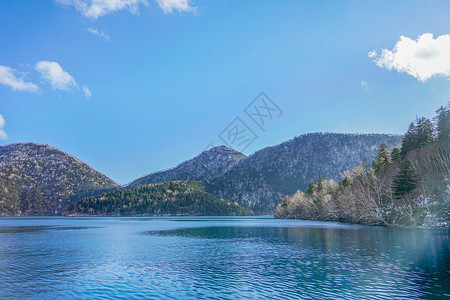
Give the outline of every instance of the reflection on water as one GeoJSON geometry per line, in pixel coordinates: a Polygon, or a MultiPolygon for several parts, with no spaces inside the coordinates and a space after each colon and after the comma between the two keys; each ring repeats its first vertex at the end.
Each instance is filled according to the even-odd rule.
{"type": "Polygon", "coordinates": [[[46,230],[74,230],[87,229],[90,227],[80,227],[82,226],[74,227],[66,227],[46,226],[13,226],[7,227],[0,227],[0,233],[25,233],[36,232],[46,230]]]}
{"type": "Polygon", "coordinates": [[[424,298],[450,297],[450,245],[448,232],[436,231],[391,229],[309,221],[279,220],[268,218],[181,218],[96,218],[0,219],[0,298],[96,298],[219,298],[223,299],[250,298],[308,299],[325,298],[361,299],[424,298]]]}

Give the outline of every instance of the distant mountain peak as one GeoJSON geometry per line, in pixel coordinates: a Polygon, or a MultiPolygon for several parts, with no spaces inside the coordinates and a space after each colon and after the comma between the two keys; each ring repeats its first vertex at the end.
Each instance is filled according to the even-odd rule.
{"type": "Polygon", "coordinates": [[[204,151],[192,159],[185,161],[173,168],[152,173],[139,178],[127,185],[127,187],[137,186],[142,184],[163,182],[177,180],[209,180],[221,175],[229,170],[233,167],[240,161],[246,158],[245,155],[231,148],[224,146],[217,146],[204,151]]]}
{"type": "Polygon", "coordinates": [[[395,146],[401,138],[401,135],[378,134],[352,134],[318,132],[299,135],[280,144],[264,148],[247,157],[238,151],[225,146],[218,146],[205,151],[192,159],[184,162],[172,169],[156,172],[133,181],[129,186],[136,186],[146,183],[154,183],[175,180],[203,180],[208,191],[222,198],[228,199],[251,207],[256,213],[273,213],[276,205],[284,195],[293,194],[298,188],[303,188],[320,174],[329,178],[338,179],[340,172],[355,167],[365,158],[371,161],[376,155],[378,147],[383,142],[389,147],[395,146]]]}

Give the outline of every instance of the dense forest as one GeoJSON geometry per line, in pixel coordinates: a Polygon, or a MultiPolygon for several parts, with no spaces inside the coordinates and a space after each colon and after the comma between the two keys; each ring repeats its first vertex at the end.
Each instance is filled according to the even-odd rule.
{"type": "Polygon", "coordinates": [[[289,218],[342,221],[355,223],[410,227],[421,227],[448,228],[450,223],[450,102],[436,111],[436,115],[432,120],[425,118],[418,118],[410,124],[402,140],[401,147],[389,149],[385,144],[381,144],[378,150],[377,157],[371,162],[363,160],[361,165],[342,173],[340,181],[323,178],[319,175],[316,181],[311,181],[304,191],[297,191],[293,196],[286,196],[278,206],[276,216],[280,218],[289,218]]]}
{"type": "Polygon", "coordinates": [[[119,187],[117,183],[92,168],[78,159],[56,148],[49,145],[33,143],[17,143],[0,147],[0,216],[31,215],[59,215],[65,212],[72,203],[79,199],[89,196],[93,196],[117,189],[119,187]]]}
{"type": "Polygon", "coordinates": [[[169,182],[152,184],[145,184],[140,186],[108,193],[95,197],[90,197],[79,200],[76,204],[71,207],[68,214],[97,215],[132,216],[181,215],[250,215],[254,213],[247,207],[241,206],[234,202],[224,200],[206,192],[203,185],[199,182],[191,181],[173,181],[169,182]]]}

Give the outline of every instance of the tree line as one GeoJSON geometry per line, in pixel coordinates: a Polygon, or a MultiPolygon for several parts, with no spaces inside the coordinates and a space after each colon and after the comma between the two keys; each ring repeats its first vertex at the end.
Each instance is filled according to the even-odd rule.
{"type": "Polygon", "coordinates": [[[450,219],[450,102],[436,110],[436,116],[432,119],[418,118],[410,124],[399,146],[392,149],[383,144],[379,146],[376,159],[371,162],[363,160],[361,164],[352,170],[348,170],[342,173],[340,181],[329,180],[319,175],[317,180],[310,182],[305,191],[297,191],[293,196],[286,196],[278,206],[276,216],[282,218],[290,218],[332,220],[357,223],[396,226],[448,227],[450,219]]]}
{"type": "Polygon", "coordinates": [[[253,212],[247,207],[241,206],[234,202],[221,199],[207,192],[201,182],[187,181],[172,181],[163,183],[151,184],[145,184],[140,186],[127,189],[122,189],[114,192],[106,193],[96,197],[89,197],[79,200],[69,210],[69,214],[98,215],[130,216],[145,215],[149,216],[160,215],[251,215],[253,212]]]}

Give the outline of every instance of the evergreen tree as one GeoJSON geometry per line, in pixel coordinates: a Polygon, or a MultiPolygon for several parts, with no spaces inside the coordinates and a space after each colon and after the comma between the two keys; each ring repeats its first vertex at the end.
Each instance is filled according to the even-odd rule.
{"type": "Polygon", "coordinates": [[[388,148],[385,144],[381,144],[378,150],[378,151],[374,166],[375,171],[378,172],[386,171],[390,166],[392,162],[390,153],[388,148]]]}
{"type": "Polygon", "coordinates": [[[393,148],[391,152],[391,155],[392,161],[397,162],[401,157],[401,150],[398,148],[393,148]]]}
{"type": "Polygon", "coordinates": [[[416,120],[416,125],[417,131],[416,140],[417,148],[421,148],[426,146],[434,142],[434,132],[433,123],[428,119],[423,117],[416,120]]]}
{"type": "Polygon", "coordinates": [[[317,191],[319,192],[323,190],[323,179],[321,175],[318,176],[317,185],[317,191]]]}
{"type": "Polygon", "coordinates": [[[419,149],[428,145],[434,142],[434,128],[433,123],[428,119],[423,117],[416,119],[415,124],[411,123],[402,141],[402,146],[401,153],[404,158],[408,152],[414,150],[419,149]]]}
{"type": "Polygon", "coordinates": [[[436,112],[436,117],[434,118],[436,130],[437,132],[437,137],[440,142],[449,142],[450,140],[450,100],[446,106],[441,106],[436,112]]]}
{"type": "Polygon", "coordinates": [[[310,181],[310,182],[307,188],[306,189],[305,193],[306,191],[306,195],[307,194],[311,196],[313,195],[316,189],[316,187],[313,181],[310,181]]]}
{"type": "Polygon", "coordinates": [[[415,140],[415,136],[417,132],[416,128],[413,122],[411,122],[406,133],[405,134],[402,140],[401,153],[403,157],[410,151],[414,149],[416,149],[415,140]]]}
{"type": "Polygon", "coordinates": [[[407,160],[403,160],[399,165],[399,169],[397,174],[395,175],[393,183],[393,192],[396,197],[399,198],[404,195],[412,192],[417,186],[419,182],[419,178],[414,170],[411,162],[407,160]]]}

